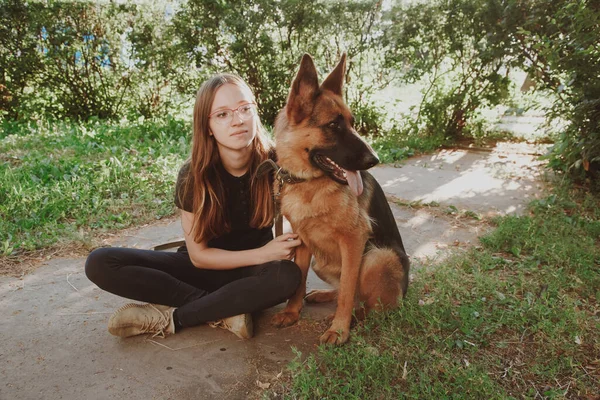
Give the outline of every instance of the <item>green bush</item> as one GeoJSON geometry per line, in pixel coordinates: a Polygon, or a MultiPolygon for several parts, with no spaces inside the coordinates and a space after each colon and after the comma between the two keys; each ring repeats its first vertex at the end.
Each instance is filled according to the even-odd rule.
{"type": "Polygon", "coordinates": [[[538,89],[554,94],[556,99],[549,113],[549,118],[560,121],[566,121],[566,125],[556,139],[550,162],[554,169],[578,175],[587,175],[593,179],[600,180],[600,82],[597,75],[600,68],[600,48],[598,44],[598,33],[600,29],[600,8],[597,3],[584,0],[562,0],[553,2],[510,2],[515,14],[521,15],[514,37],[519,53],[519,60],[527,69],[538,85],[538,89]]]}
{"type": "Polygon", "coordinates": [[[400,3],[390,11],[388,18],[391,22],[400,15],[404,17],[399,24],[390,24],[389,40],[390,52],[385,56],[388,64],[407,70],[404,79],[411,83],[425,78],[427,82],[421,103],[414,118],[414,123],[424,133],[431,136],[439,136],[448,141],[453,141],[468,135],[469,126],[481,108],[497,105],[508,99],[510,80],[501,72],[508,55],[507,47],[510,34],[497,22],[503,19],[503,11],[494,0],[450,0],[404,5],[400,3]]]}
{"type": "MultiPolygon", "coordinates": [[[[373,77],[382,74],[383,66],[368,60],[378,46],[377,21],[381,14],[380,2],[358,0],[342,3],[319,2],[314,4],[298,1],[252,0],[236,3],[205,1],[169,5],[165,2],[150,5],[80,2],[27,3],[19,0],[11,0],[0,4],[3,25],[0,32],[0,60],[3,72],[0,76],[0,116],[11,119],[51,117],[84,120],[94,117],[105,119],[151,117],[177,113],[181,106],[189,107],[202,80],[215,72],[234,72],[244,77],[256,93],[264,122],[270,126],[285,103],[289,88],[300,59],[305,52],[312,53],[323,78],[344,51],[348,52],[348,100],[367,111],[367,96],[382,85],[372,85],[373,77]]],[[[380,122],[373,114],[363,120],[363,128],[378,131],[380,122]]]]}

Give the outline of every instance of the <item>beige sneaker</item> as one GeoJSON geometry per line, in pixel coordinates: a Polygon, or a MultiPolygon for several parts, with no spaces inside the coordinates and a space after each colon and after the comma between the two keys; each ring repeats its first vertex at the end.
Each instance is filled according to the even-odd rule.
{"type": "Polygon", "coordinates": [[[121,337],[127,337],[149,333],[153,334],[153,337],[158,336],[164,337],[168,334],[173,334],[175,330],[173,315],[174,308],[162,305],[148,304],[137,304],[131,303],[120,308],[110,317],[108,325],[108,331],[113,335],[121,337]]]}
{"type": "Polygon", "coordinates": [[[218,327],[229,330],[241,339],[248,339],[253,337],[253,326],[252,317],[250,313],[233,316],[219,321],[214,322],[210,322],[209,325],[214,328],[218,327]]]}

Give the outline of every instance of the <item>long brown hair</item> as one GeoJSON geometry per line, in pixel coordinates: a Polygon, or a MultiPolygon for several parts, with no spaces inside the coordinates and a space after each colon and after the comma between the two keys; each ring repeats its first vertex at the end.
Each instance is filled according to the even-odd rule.
{"type": "MultiPolygon", "coordinates": [[[[193,128],[192,151],[188,178],[193,184],[193,202],[194,222],[193,227],[194,239],[197,243],[220,236],[230,231],[231,225],[225,215],[225,188],[217,171],[217,164],[221,162],[216,140],[209,132],[209,116],[217,89],[226,84],[233,84],[248,90],[253,95],[252,91],[241,77],[230,74],[220,74],[212,77],[203,83],[197,94],[193,115],[193,128]]],[[[252,211],[250,225],[255,228],[264,228],[270,226],[273,221],[273,204],[270,191],[270,184],[268,175],[259,179],[255,178],[255,173],[259,164],[268,158],[273,145],[260,121],[257,115],[255,119],[257,126],[256,135],[252,143],[253,150],[250,161],[249,172],[251,177],[250,200],[252,211]]],[[[186,184],[184,193],[191,187],[186,184]]],[[[187,193],[182,196],[187,198],[187,193]]]]}

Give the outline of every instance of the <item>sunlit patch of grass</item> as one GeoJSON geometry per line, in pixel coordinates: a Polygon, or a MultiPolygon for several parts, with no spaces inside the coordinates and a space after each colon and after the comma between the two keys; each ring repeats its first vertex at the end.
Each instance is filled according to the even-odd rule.
{"type": "Polygon", "coordinates": [[[57,242],[77,239],[90,230],[118,229],[147,222],[171,214],[175,211],[172,199],[177,171],[189,152],[189,128],[187,123],[171,119],[159,122],[113,123],[94,121],[83,124],[44,121],[17,124],[3,123],[0,141],[0,254],[8,255],[21,250],[32,250],[51,245],[57,242]]]}

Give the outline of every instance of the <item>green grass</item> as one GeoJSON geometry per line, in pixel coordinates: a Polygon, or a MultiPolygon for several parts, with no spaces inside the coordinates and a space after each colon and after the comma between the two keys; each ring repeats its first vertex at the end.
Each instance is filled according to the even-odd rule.
{"type": "Polygon", "coordinates": [[[336,348],[321,346],[315,354],[297,356],[290,366],[290,377],[286,384],[275,389],[274,394],[293,399],[381,399],[402,398],[425,399],[590,398],[600,395],[600,224],[600,202],[588,194],[575,194],[559,188],[557,194],[531,204],[529,216],[496,219],[497,229],[481,239],[481,247],[454,256],[439,265],[429,265],[414,272],[415,278],[401,307],[393,312],[371,316],[365,323],[353,329],[351,341],[344,346],[336,348]]]}
{"type": "Polygon", "coordinates": [[[91,231],[117,229],[140,224],[172,214],[175,210],[172,199],[177,170],[188,154],[190,129],[186,123],[171,119],[159,122],[113,123],[93,121],[82,124],[59,122],[2,123],[0,135],[0,256],[13,254],[23,250],[34,250],[61,242],[86,239],[91,231]]]}
{"type": "Polygon", "coordinates": [[[385,135],[370,139],[370,144],[377,153],[381,163],[390,163],[403,160],[419,153],[431,152],[444,144],[443,140],[437,137],[431,137],[403,132],[397,129],[393,129],[385,135]]]}

